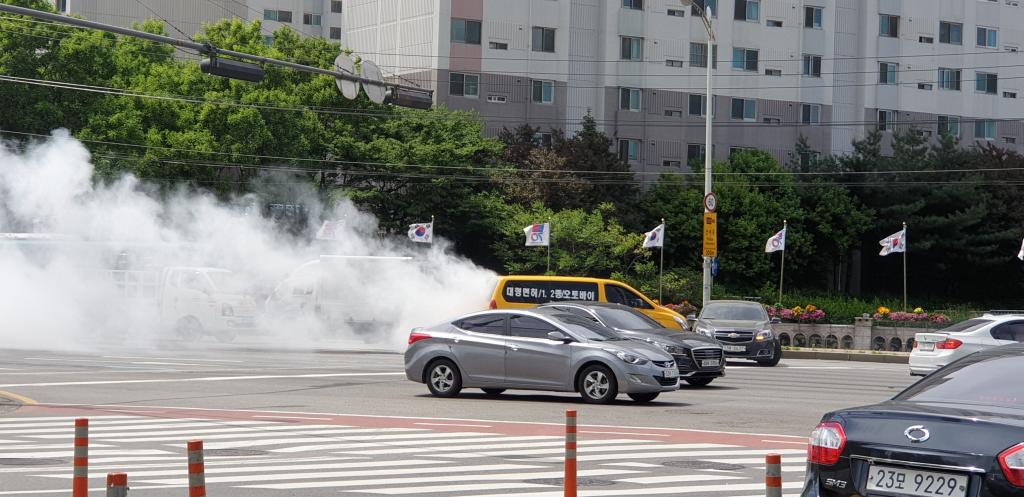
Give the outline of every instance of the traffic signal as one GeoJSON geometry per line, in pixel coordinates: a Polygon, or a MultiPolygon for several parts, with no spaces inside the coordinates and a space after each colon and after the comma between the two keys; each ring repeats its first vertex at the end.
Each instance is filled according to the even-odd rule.
{"type": "Polygon", "coordinates": [[[259,65],[214,56],[200,61],[200,68],[203,73],[251,82],[259,82],[263,80],[264,76],[264,69],[259,65]]]}

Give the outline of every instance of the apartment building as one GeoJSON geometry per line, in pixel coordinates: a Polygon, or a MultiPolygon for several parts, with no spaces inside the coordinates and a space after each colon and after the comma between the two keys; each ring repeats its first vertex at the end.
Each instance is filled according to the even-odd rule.
{"type": "Polygon", "coordinates": [[[190,36],[202,29],[203,24],[216,22],[226,18],[239,18],[247,21],[262,20],[265,41],[272,42],[273,32],[282,26],[287,26],[307,36],[318,36],[342,42],[343,34],[342,28],[343,0],[54,0],[54,4],[59,11],[78,15],[94,21],[126,27],[145,19],[162,19],[175,28],[167,27],[169,36],[184,37],[178,30],[190,36]]]}
{"type": "MultiPolygon", "coordinates": [[[[786,161],[801,135],[819,152],[850,152],[851,141],[871,130],[915,129],[936,139],[941,129],[959,137],[964,147],[985,141],[1021,151],[1024,144],[1024,57],[1018,52],[1024,43],[1024,6],[1013,0],[697,0],[708,8],[717,40],[712,56],[715,89],[711,108],[714,124],[713,157],[724,160],[734,150],[757,147],[786,161]]],[[[618,151],[639,170],[656,171],[683,167],[704,151],[705,78],[708,59],[707,34],[696,8],[686,8],[677,0],[345,0],[345,25],[350,49],[376,61],[385,70],[434,89],[438,105],[478,111],[485,121],[488,135],[522,124],[573,131],[588,111],[617,143],[618,151]]]]}

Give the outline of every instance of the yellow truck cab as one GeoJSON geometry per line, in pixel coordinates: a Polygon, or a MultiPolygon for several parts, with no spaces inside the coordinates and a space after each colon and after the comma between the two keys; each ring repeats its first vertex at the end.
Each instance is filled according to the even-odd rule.
{"type": "Polygon", "coordinates": [[[657,321],[665,328],[681,330],[687,329],[685,317],[655,302],[630,286],[616,280],[578,277],[542,276],[505,276],[500,278],[496,286],[490,305],[492,309],[527,308],[554,301],[587,301],[617,303],[633,307],[657,321]]]}

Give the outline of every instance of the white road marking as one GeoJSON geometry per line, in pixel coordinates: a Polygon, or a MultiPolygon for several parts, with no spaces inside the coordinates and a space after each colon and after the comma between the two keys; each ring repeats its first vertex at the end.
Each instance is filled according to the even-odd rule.
{"type": "MultiPolygon", "coordinates": [[[[7,453],[0,452],[0,458],[47,458],[66,457],[72,453],[73,446],[69,443],[64,450],[53,452],[7,453]]],[[[116,455],[151,455],[172,454],[172,452],[161,450],[139,449],[141,450],[103,449],[99,450],[89,450],[89,456],[116,455]]]]}
{"type": "Polygon", "coordinates": [[[187,358],[155,357],[138,356],[103,356],[104,358],[113,359],[142,359],[153,360],[176,361],[208,362],[221,363],[241,363],[245,362],[241,360],[211,359],[187,358]]]}
{"type": "MultiPolygon", "coordinates": [[[[288,443],[306,443],[327,442],[333,440],[338,442],[353,441],[373,441],[394,440],[392,441],[423,439],[441,439],[487,435],[482,433],[445,433],[430,432],[426,433],[405,433],[391,434],[369,435],[322,437],[296,438],[283,438],[279,439],[216,443],[212,444],[207,444],[205,448],[211,449],[238,448],[266,445],[278,445],[288,443]]],[[[299,452],[298,447],[290,447],[274,450],[276,453],[299,452]]]]}
{"type": "Polygon", "coordinates": [[[361,493],[369,493],[387,495],[399,495],[422,494],[438,495],[442,493],[505,489],[503,490],[524,489],[549,489],[553,487],[552,485],[545,485],[537,484],[509,482],[511,483],[485,483],[454,485],[441,485],[406,487],[400,487],[384,489],[364,489],[357,491],[361,493]]]}
{"type": "MultiPolygon", "coordinates": [[[[565,448],[551,448],[549,449],[517,450],[505,450],[489,451],[461,454],[450,454],[443,457],[460,458],[475,458],[481,455],[495,457],[510,457],[552,454],[561,454],[565,448]]],[[[667,450],[684,450],[730,448],[742,448],[737,446],[713,444],[653,444],[639,447],[646,451],[667,450]]],[[[589,454],[595,452],[612,452],[616,451],[627,452],[637,451],[638,447],[632,446],[605,446],[603,447],[591,447],[585,451],[580,448],[580,454],[589,454]]],[[[709,455],[726,455],[725,451],[712,451],[709,455]]],[[[697,455],[703,454],[700,452],[693,452],[697,455]]]]}
{"type": "Polygon", "coordinates": [[[296,416],[269,415],[254,415],[253,418],[280,419],[286,420],[291,419],[318,420],[329,421],[335,419],[328,417],[318,417],[296,416]]]}
{"type": "Polygon", "coordinates": [[[107,380],[64,382],[26,383],[16,384],[1,384],[0,388],[27,387],[70,386],[97,385],[138,384],[161,383],[217,382],[222,381],[242,381],[276,379],[328,378],[343,377],[392,376],[405,376],[405,372],[379,372],[377,373],[330,373],[287,375],[258,375],[236,376],[219,376],[188,378],[170,378],[126,380],[107,380]]]}
{"type": "MultiPolygon", "coordinates": [[[[207,422],[170,423],[165,419],[162,424],[124,425],[110,426],[90,423],[89,430],[89,436],[104,437],[127,436],[146,433],[150,430],[177,428],[174,432],[155,432],[161,434],[181,433],[183,429],[189,428],[188,432],[195,433],[201,433],[205,430],[191,430],[191,428],[212,428],[240,430],[251,430],[258,425],[273,426],[273,422],[261,421],[243,421],[219,422],[215,421],[207,422]]],[[[7,435],[25,435],[29,436],[38,435],[42,438],[46,438],[41,435],[56,434],[62,434],[73,431],[74,425],[69,423],[67,427],[55,428],[30,428],[8,429],[0,425],[0,434],[7,435]]]]}
{"type": "Polygon", "coordinates": [[[768,440],[761,440],[761,442],[768,443],[790,444],[799,445],[805,445],[808,443],[805,441],[790,441],[768,440]]]}
{"type": "MultiPolygon", "coordinates": [[[[436,446],[407,448],[395,447],[373,450],[357,450],[352,452],[353,454],[372,455],[395,455],[399,454],[459,452],[502,449],[507,450],[549,447],[564,447],[564,440],[552,440],[533,442],[509,443],[514,440],[535,439],[541,437],[505,437],[497,441],[504,443],[486,444],[468,444],[458,445],[470,440],[458,440],[455,445],[448,443],[436,446]]],[[[591,447],[603,445],[626,444],[645,444],[654,443],[654,441],[622,440],[591,440],[578,442],[581,451],[591,447]]]]}
{"type": "Polygon", "coordinates": [[[694,475],[675,475],[648,477],[641,477],[615,480],[619,482],[647,485],[666,483],[677,483],[707,481],[725,481],[745,479],[745,477],[739,476],[698,474],[694,475]]]}
{"type": "MultiPolygon", "coordinates": [[[[777,450],[753,449],[749,450],[671,451],[653,451],[617,454],[578,454],[578,461],[600,461],[611,460],[634,459],[671,458],[680,457],[699,457],[703,458],[721,456],[738,456],[765,455],[770,453],[789,454],[806,454],[806,451],[800,450],[785,449],[777,450]]],[[[764,463],[764,458],[759,459],[742,459],[749,462],[740,462],[730,459],[711,459],[711,461],[718,462],[741,464],[751,464],[764,463]]],[[[553,457],[537,459],[538,461],[555,462],[562,460],[562,458],[553,457]]],[[[794,458],[788,458],[783,457],[784,462],[789,459],[792,463],[794,458]]],[[[805,456],[798,459],[803,460],[805,456]]]]}
{"type": "Polygon", "coordinates": [[[601,431],[585,430],[580,430],[580,433],[603,434],[625,435],[634,436],[650,436],[667,437],[671,437],[671,435],[667,434],[638,433],[634,432],[601,431]]]}
{"type": "MultiPolygon", "coordinates": [[[[385,432],[385,429],[347,429],[341,428],[331,429],[309,430],[295,425],[294,430],[250,431],[222,434],[218,434],[223,431],[210,430],[212,434],[203,433],[198,435],[205,441],[218,440],[268,438],[286,436],[305,436],[320,435],[322,440],[328,440],[350,434],[385,432]]],[[[192,430],[175,436],[141,437],[124,437],[105,439],[106,441],[121,442],[179,442],[183,439],[198,434],[192,430]]],[[[412,429],[390,429],[390,432],[412,432],[418,430],[412,429]]]]}
{"type": "MultiPolygon", "coordinates": [[[[450,466],[440,465],[438,460],[414,460],[412,461],[388,461],[389,469],[372,469],[352,471],[321,472],[278,474],[270,474],[222,477],[207,475],[206,480],[207,485],[214,483],[239,483],[281,481],[309,479],[342,478],[412,474],[421,474],[427,471],[431,474],[472,472],[504,471],[545,468],[543,466],[520,464],[501,464],[470,466],[450,466]],[[417,466],[410,468],[399,468],[395,466],[417,466]],[[428,470],[423,466],[429,466],[428,470]]],[[[157,484],[180,484],[187,481],[187,477],[170,479],[151,480],[145,479],[139,481],[144,483],[157,484]]],[[[363,467],[372,468],[381,466],[380,461],[371,461],[364,463],[358,463],[363,467]]]]}
{"type": "MultiPolygon", "coordinates": [[[[708,459],[708,461],[722,463],[746,465],[761,464],[765,462],[764,458],[748,458],[744,459],[708,459]]],[[[799,457],[781,457],[781,463],[806,463],[806,455],[799,457]]],[[[786,451],[769,451],[776,453],[786,453],[786,451]]]]}
{"type": "MultiPolygon", "coordinates": [[[[331,488],[418,483],[456,482],[465,481],[478,481],[482,479],[481,474],[463,475],[427,476],[404,478],[388,478],[324,481],[254,485],[244,486],[248,488],[287,490],[318,488],[331,488]]],[[[486,480],[518,480],[560,478],[565,474],[561,471],[553,472],[543,472],[525,473],[521,472],[490,474],[485,475],[486,480]]],[[[576,474],[580,477],[611,476],[633,473],[636,471],[620,470],[581,470],[576,474]]]]}
{"type": "MultiPolygon", "coordinates": [[[[731,484],[726,487],[715,485],[681,486],[654,488],[644,488],[641,492],[644,496],[655,495],[663,495],[719,492],[724,491],[755,491],[764,489],[764,482],[754,484],[731,484]]],[[[635,496],[639,492],[635,489],[619,489],[607,490],[585,489],[578,492],[579,497],[635,496]]],[[[563,491],[556,492],[530,493],[529,497],[563,497],[563,491]]],[[[803,488],[803,482],[783,482],[783,488],[803,488]]],[[[488,494],[486,495],[474,495],[465,497],[508,497],[515,494],[488,494]]]]}
{"type": "Polygon", "coordinates": [[[639,468],[660,468],[665,467],[659,464],[655,464],[638,462],[620,462],[616,463],[605,463],[601,465],[608,466],[617,466],[639,468]]]}

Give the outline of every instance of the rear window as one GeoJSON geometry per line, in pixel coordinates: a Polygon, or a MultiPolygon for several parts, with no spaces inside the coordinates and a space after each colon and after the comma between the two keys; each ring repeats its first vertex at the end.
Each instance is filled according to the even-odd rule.
{"type": "Polygon", "coordinates": [[[506,281],[503,291],[503,296],[506,301],[512,303],[518,303],[539,304],[554,301],[579,300],[584,301],[596,301],[598,297],[598,287],[597,283],[558,281],[531,281],[512,280],[506,281]]]}
{"type": "Polygon", "coordinates": [[[974,329],[992,322],[992,320],[984,319],[971,319],[965,321],[959,322],[941,330],[941,332],[962,332],[974,329]]]}
{"type": "Polygon", "coordinates": [[[762,306],[758,304],[736,303],[709,303],[703,310],[700,317],[704,319],[739,320],[744,321],[767,321],[767,316],[766,312],[762,306]]]}
{"type": "Polygon", "coordinates": [[[505,335],[505,314],[488,314],[466,318],[454,324],[464,330],[479,333],[501,335],[505,335]]]}
{"type": "Polygon", "coordinates": [[[894,400],[906,401],[963,404],[981,406],[997,406],[1024,409],[1024,382],[1018,381],[1024,374],[1024,357],[1019,352],[994,355],[982,355],[976,354],[956,362],[912,386],[897,396],[894,400]]]}

